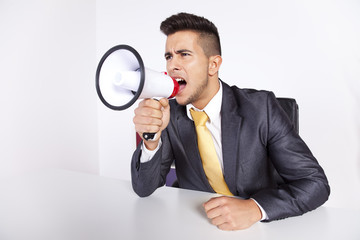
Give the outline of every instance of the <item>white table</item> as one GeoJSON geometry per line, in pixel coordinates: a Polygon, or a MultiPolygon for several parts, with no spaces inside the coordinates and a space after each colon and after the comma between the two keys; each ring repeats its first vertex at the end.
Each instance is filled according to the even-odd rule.
{"type": "Polygon", "coordinates": [[[208,193],[165,187],[159,188],[152,196],[145,198],[139,198],[133,191],[130,182],[81,173],[59,170],[49,171],[6,180],[0,180],[0,240],[33,240],[43,240],[96,240],[126,240],[137,239],[141,240],[182,239],[215,239],[219,240],[234,239],[284,239],[288,240],[301,239],[339,239],[343,240],[360,239],[360,210],[328,208],[323,207],[299,217],[295,217],[269,223],[257,223],[250,228],[245,230],[230,232],[221,231],[209,223],[202,208],[201,204],[216,195],[208,193]]]}

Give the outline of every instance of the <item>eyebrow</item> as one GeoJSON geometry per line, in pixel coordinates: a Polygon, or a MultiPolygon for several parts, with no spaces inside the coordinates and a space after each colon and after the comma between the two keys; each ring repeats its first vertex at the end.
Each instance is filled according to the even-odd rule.
{"type": "MultiPolygon", "coordinates": [[[[181,50],[177,50],[176,49],[175,54],[180,54],[186,52],[194,53],[190,50],[186,49],[179,49],[181,50]]],[[[166,57],[166,56],[170,56],[173,54],[171,52],[167,52],[163,55],[166,57]]]]}

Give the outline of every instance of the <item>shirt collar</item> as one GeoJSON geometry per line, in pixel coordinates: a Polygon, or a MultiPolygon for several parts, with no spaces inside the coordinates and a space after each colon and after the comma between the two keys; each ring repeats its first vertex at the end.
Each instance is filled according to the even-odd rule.
{"type": "Polygon", "coordinates": [[[218,92],[216,94],[205,107],[204,109],[198,109],[191,104],[191,103],[186,105],[187,111],[187,116],[192,120],[193,120],[192,117],[190,113],[190,109],[193,108],[198,111],[205,111],[209,118],[210,123],[211,122],[216,120],[220,117],[220,113],[222,100],[223,91],[222,90],[222,85],[221,81],[219,81],[219,85],[220,85],[218,92]]]}

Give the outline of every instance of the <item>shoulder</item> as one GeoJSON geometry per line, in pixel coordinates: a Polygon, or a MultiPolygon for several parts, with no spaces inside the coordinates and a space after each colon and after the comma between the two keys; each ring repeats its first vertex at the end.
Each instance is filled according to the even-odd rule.
{"type": "Polygon", "coordinates": [[[227,105],[238,106],[242,108],[253,108],[260,109],[267,106],[269,102],[277,101],[273,92],[266,90],[260,90],[248,88],[240,88],[236,86],[230,86],[223,82],[223,102],[227,105]]]}
{"type": "Polygon", "coordinates": [[[231,91],[232,93],[241,97],[248,98],[254,98],[261,97],[261,96],[265,97],[273,92],[266,90],[262,90],[250,88],[239,88],[238,86],[234,85],[230,86],[227,84],[223,82],[223,85],[224,91],[231,91]]]}

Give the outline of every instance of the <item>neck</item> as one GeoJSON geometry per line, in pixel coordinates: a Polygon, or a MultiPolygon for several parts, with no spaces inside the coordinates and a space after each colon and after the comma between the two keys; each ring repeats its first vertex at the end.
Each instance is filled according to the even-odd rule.
{"type": "Polygon", "coordinates": [[[207,97],[199,100],[195,102],[192,102],[192,105],[198,109],[200,110],[204,109],[211,100],[217,93],[218,92],[220,87],[219,80],[216,75],[216,78],[209,79],[208,86],[206,90],[205,89],[207,97]]]}

